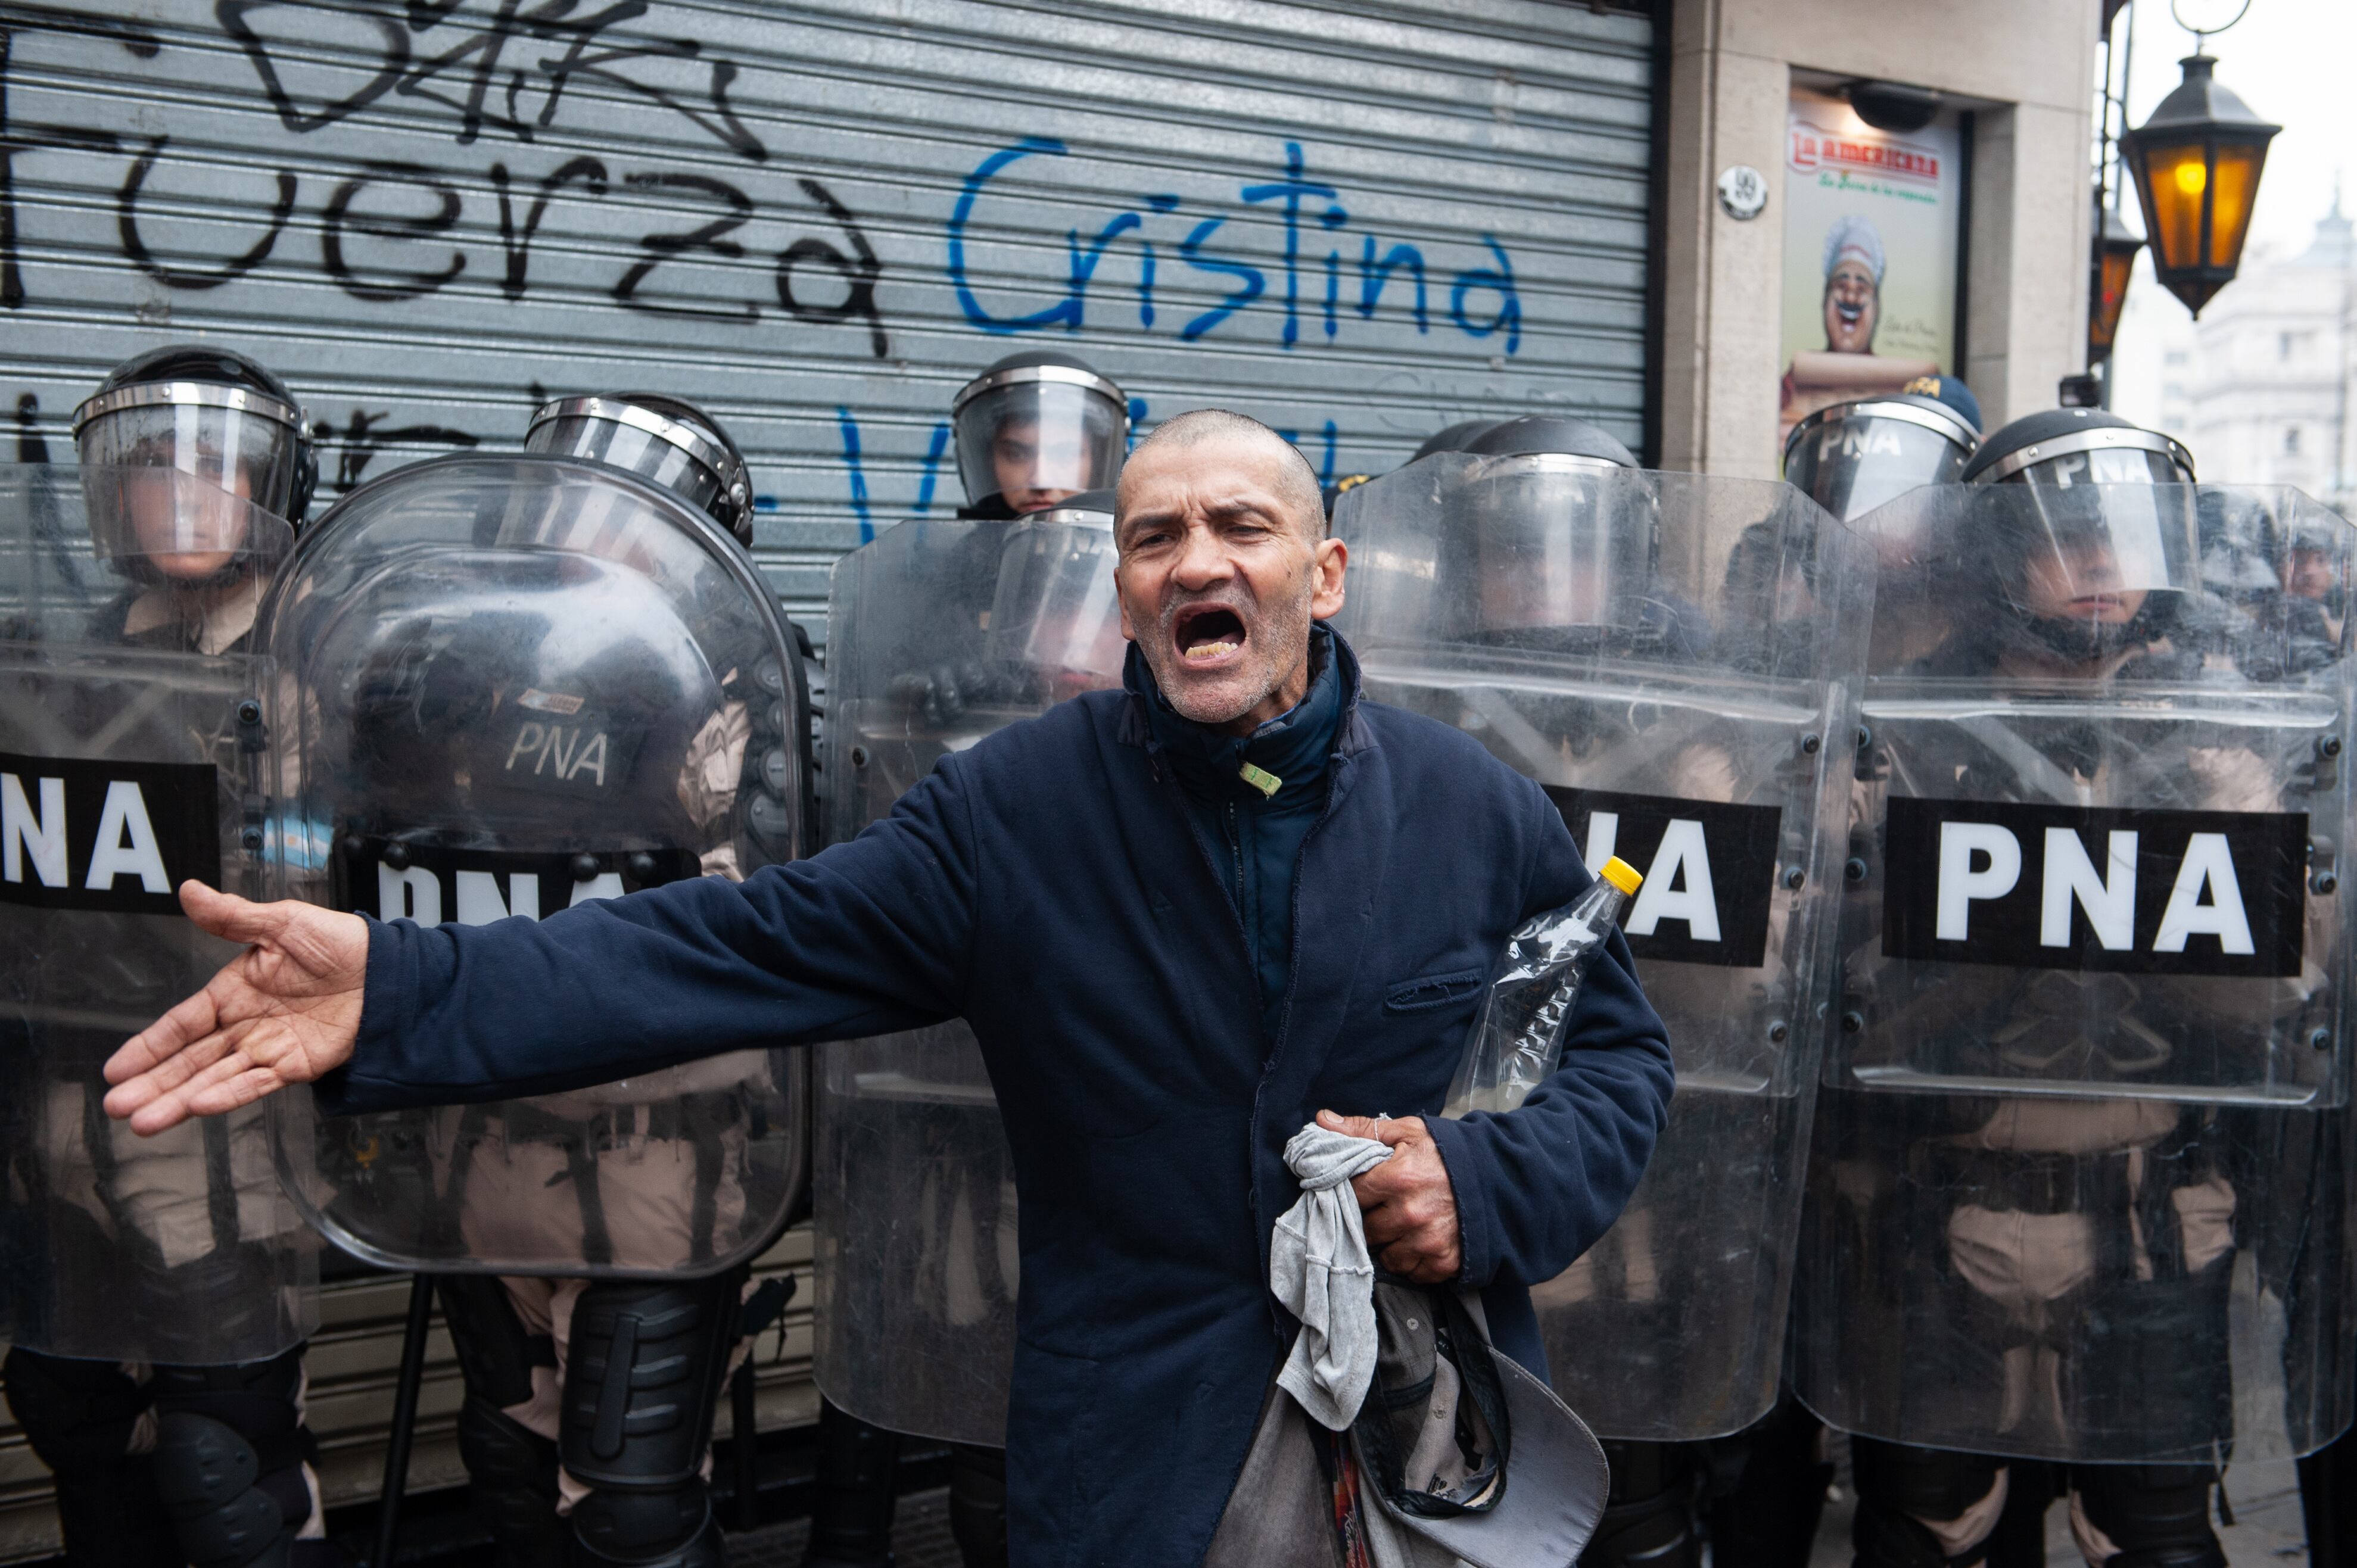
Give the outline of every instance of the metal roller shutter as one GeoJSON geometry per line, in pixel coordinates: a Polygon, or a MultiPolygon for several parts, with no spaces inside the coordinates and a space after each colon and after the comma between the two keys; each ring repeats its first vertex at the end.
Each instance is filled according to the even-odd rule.
{"type": "Polygon", "coordinates": [[[379,0],[366,6],[145,0],[132,16],[14,5],[6,10],[3,381],[22,434],[69,457],[68,415],[112,363],[161,341],[205,336],[243,345],[283,372],[328,429],[327,494],[409,458],[469,443],[512,446],[541,393],[638,384],[706,401],[748,449],[764,502],[758,553],[795,614],[818,620],[831,560],[888,522],[961,495],[942,432],[948,395],[981,364],[1028,341],[1069,345],[1129,389],[1146,420],[1214,401],[1287,429],[1328,472],[1382,471],[1452,419],[1551,406],[1597,415],[1633,446],[1641,440],[1653,21],[1641,13],[1530,0],[1313,5],[1259,0],[1122,0],[995,5],[965,0],[819,0],[789,7],[662,0],[379,0]]]}
{"type": "MultiPolygon", "coordinates": [[[[161,342],[209,337],[249,349],[285,376],[325,427],[323,496],[439,450],[513,446],[544,394],[634,385],[705,402],[746,446],[762,499],[757,553],[787,605],[820,638],[832,560],[902,515],[952,508],[962,494],[945,437],[947,399],[982,363],[1030,342],[1070,346],[1125,386],[1140,422],[1214,402],[1284,428],[1328,474],[1385,470],[1452,420],[1552,407],[1596,416],[1634,446],[1643,438],[1655,28],[1649,7],[1488,0],[1293,5],[1274,0],[813,0],[785,7],[736,0],[374,0],[366,5],[142,0],[109,13],[13,4],[0,13],[0,381],[17,420],[16,457],[70,461],[70,412],[115,362],[161,342]]],[[[339,1495],[371,1488],[401,1308],[396,1290],[344,1286],[314,1371],[339,1495]]],[[[12,1432],[0,1432],[0,1559],[40,1547],[39,1467],[12,1432]]],[[[800,1345],[770,1374],[775,1420],[809,1408],[800,1345]]],[[[447,1425],[447,1364],[427,1402],[447,1425]]],[[[428,1441],[419,1478],[450,1457],[428,1441]]]]}

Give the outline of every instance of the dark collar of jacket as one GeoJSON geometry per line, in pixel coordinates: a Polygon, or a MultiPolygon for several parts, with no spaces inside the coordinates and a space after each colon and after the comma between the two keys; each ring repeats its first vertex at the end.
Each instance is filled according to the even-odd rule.
{"type": "Polygon", "coordinates": [[[1239,772],[1247,760],[1283,779],[1279,797],[1321,786],[1329,758],[1355,756],[1373,743],[1359,710],[1362,691],[1361,666],[1348,642],[1321,621],[1312,626],[1312,687],[1300,704],[1245,737],[1230,736],[1186,719],[1168,704],[1135,643],[1126,653],[1123,684],[1130,699],[1119,718],[1116,737],[1120,743],[1143,747],[1157,775],[1167,768],[1198,799],[1218,799],[1224,789],[1248,789],[1239,772]]]}

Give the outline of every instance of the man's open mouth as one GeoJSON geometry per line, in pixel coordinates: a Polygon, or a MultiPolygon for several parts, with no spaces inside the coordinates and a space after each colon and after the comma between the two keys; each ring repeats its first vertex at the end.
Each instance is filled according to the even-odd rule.
{"type": "Polygon", "coordinates": [[[1191,665],[1214,663],[1237,651],[1247,638],[1242,618],[1228,607],[1213,605],[1182,609],[1175,620],[1174,639],[1183,660],[1191,665]]]}
{"type": "Polygon", "coordinates": [[[1835,314],[1846,327],[1855,327],[1862,320],[1863,311],[1862,304],[1835,300],[1835,314]]]}

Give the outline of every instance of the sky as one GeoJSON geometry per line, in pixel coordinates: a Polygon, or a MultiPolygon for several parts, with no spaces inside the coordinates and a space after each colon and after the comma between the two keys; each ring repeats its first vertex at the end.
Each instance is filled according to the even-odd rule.
{"type": "MultiPolygon", "coordinates": [[[[2357,211],[2357,91],[2352,91],[2349,69],[2357,59],[2357,0],[2252,0],[2243,21],[2210,40],[2208,51],[2217,58],[2216,78],[2262,117],[2285,127],[2270,145],[2246,254],[2261,244],[2295,252],[2306,247],[2316,221],[2330,206],[2336,172],[2344,177],[2343,211],[2357,211]]],[[[2136,0],[2115,24],[2115,48],[2126,44],[2133,14],[2134,50],[2127,102],[2129,125],[2140,125],[2182,78],[2178,60],[2193,52],[2193,37],[2175,21],[2169,0],[2136,0]]],[[[2200,23],[2230,17],[2241,0],[2177,0],[2176,9],[2186,20],[2200,23]]],[[[2132,190],[2122,199],[2130,229],[2142,231],[2132,190]]],[[[2152,288],[2148,268],[2140,261],[2136,288],[2152,288]]]]}

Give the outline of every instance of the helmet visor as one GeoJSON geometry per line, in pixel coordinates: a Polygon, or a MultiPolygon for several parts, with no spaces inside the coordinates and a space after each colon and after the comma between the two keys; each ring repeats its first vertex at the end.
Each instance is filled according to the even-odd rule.
{"type": "Polygon", "coordinates": [[[1015,513],[1034,512],[1078,492],[1111,487],[1125,452],[1127,421],[1125,409],[1100,392],[1069,382],[1041,380],[1015,381],[979,393],[957,410],[955,421],[960,474],[969,498],[976,503],[998,495],[1015,513]]]}
{"type": "Polygon", "coordinates": [[[1466,606],[1468,628],[1484,639],[1515,641],[1593,628],[1638,627],[1643,620],[1653,575],[1654,521],[1652,492],[1633,472],[1591,461],[1544,455],[1523,455],[1484,460],[1468,478],[1467,503],[1476,538],[1475,603],[1466,606]]]}
{"type": "Polygon", "coordinates": [[[102,467],[84,464],[81,474],[89,523],[96,554],[109,562],[135,563],[163,577],[191,583],[211,581],[231,572],[274,567],[292,547],[293,529],[284,519],[203,478],[165,467],[102,467]]]}
{"type": "Polygon", "coordinates": [[[79,457],[87,468],[153,467],[186,474],[283,518],[291,510],[300,459],[300,439],[294,426],[252,409],[193,402],[158,402],[113,410],[91,419],[78,433],[79,457]]]}
{"type": "Polygon", "coordinates": [[[1829,418],[1800,435],[1786,465],[1786,479],[1838,519],[1852,520],[1919,486],[1955,482],[1969,455],[1965,448],[1937,430],[1901,419],[1862,414],[1840,419],[1829,418]]]}

